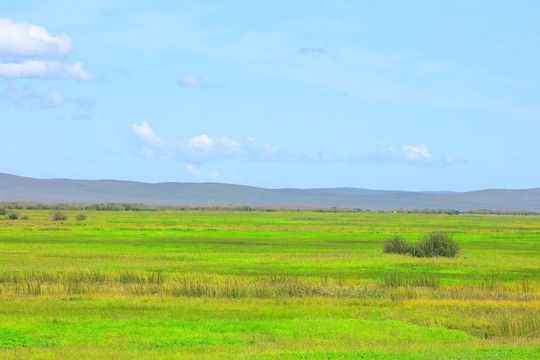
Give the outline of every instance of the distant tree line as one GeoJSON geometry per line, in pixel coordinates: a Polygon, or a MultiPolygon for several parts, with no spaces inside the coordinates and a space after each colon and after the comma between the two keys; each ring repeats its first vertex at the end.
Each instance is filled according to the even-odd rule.
{"type": "Polygon", "coordinates": [[[308,207],[282,207],[242,206],[172,206],[149,205],[133,203],[111,203],[89,204],[66,203],[60,204],[46,204],[30,202],[5,202],[0,204],[0,215],[5,215],[7,210],[55,210],[78,211],[165,211],[170,210],[183,211],[248,211],[269,212],[284,211],[334,213],[364,213],[375,212],[379,213],[420,214],[461,215],[485,215],[508,216],[539,216],[540,212],[521,210],[486,210],[488,209],[461,211],[450,209],[418,209],[408,210],[404,209],[390,210],[380,210],[374,211],[367,209],[339,207],[316,208],[308,207]]]}
{"type": "Polygon", "coordinates": [[[452,209],[417,209],[409,210],[399,209],[393,211],[396,213],[421,214],[435,214],[458,215],[484,215],[517,216],[535,216],[540,215],[539,212],[523,210],[490,210],[486,209],[474,210],[461,211],[452,209]]]}
{"type": "Polygon", "coordinates": [[[248,206],[169,206],[149,205],[133,203],[111,203],[89,204],[72,203],[48,204],[29,202],[5,202],[0,204],[0,215],[5,215],[7,210],[54,210],[77,211],[160,211],[175,210],[179,211],[188,210],[199,210],[218,211],[222,210],[233,211],[278,211],[278,209],[267,209],[255,208],[248,206]]]}

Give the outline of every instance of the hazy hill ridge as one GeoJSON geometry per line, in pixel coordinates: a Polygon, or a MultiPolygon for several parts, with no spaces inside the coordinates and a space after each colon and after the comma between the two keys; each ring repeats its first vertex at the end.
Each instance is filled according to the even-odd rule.
{"type": "Polygon", "coordinates": [[[352,188],[306,189],[271,189],[219,183],[146,183],[129,181],[105,180],[36,179],[0,173],[0,202],[23,201],[46,203],[140,203],[152,205],[196,205],[200,206],[221,205],[277,206],[282,207],[345,207],[377,210],[402,209],[445,209],[468,210],[486,209],[497,210],[521,210],[540,211],[540,188],[517,190],[495,189],[467,192],[417,192],[372,190],[352,188]]]}

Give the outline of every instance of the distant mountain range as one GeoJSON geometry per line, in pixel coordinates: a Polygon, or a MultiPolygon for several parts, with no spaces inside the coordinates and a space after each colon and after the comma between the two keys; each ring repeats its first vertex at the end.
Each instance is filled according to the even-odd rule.
{"type": "Polygon", "coordinates": [[[341,207],[377,210],[406,209],[453,209],[462,211],[483,209],[496,210],[517,210],[540,211],[540,188],[517,190],[495,189],[467,192],[417,192],[372,190],[353,188],[289,189],[271,189],[219,183],[147,183],[127,181],[103,180],[35,179],[0,173],[0,202],[24,201],[50,204],[63,203],[82,203],[86,204],[105,203],[139,203],[151,205],[190,205],[197,206],[238,205],[280,207],[341,207]]]}

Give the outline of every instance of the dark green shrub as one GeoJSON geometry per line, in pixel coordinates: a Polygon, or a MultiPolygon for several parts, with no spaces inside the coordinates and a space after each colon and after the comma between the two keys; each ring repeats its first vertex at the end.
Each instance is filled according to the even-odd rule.
{"type": "Polygon", "coordinates": [[[414,243],[407,243],[407,246],[406,253],[411,255],[412,256],[417,256],[416,244],[414,243]]]}
{"type": "Polygon", "coordinates": [[[86,220],[87,216],[87,215],[83,213],[78,213],[80,214],[77,214],[76,218],[78,221],[82,221],[86,220]]]}
{"type": "Polygon", "coordinates": [[[0,216],[5,215],[6,215],[7,212],[5,208],[0,208],[0,216]]]}
{"type": "Polygon", "coordinates": [[[68,215],[63,211],[59,210],[54,210],[49,213],[51,220],[56,221],[64,221],[68,219],[68,215]]]}
{"type": "Polygon", "coordinates": [[[443,232],[433,232],[424,236],[416,245],[416,251],[415,256],[420,257],[456,257],[461,249],[461,245],[449,235],[443,232]]]}
{"type": "Polygon", "coordinates": [[[401,236],[397,235],[392,235],[394,236],[388,237],[385,241],[383,251],[384,253],[403,254],[407,254],[410,246],[401,236]]]}
{"type": "Polygon", "coordinates": [[[17,220],[19,217],[19,213],[15,211],[14,211],[7,213],[6,218],[10,220],[17,220]]]}

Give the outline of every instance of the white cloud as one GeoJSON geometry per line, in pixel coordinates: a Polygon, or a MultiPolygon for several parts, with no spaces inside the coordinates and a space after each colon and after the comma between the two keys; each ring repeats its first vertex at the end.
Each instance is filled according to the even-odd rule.
{"type": "MultiPolygon", "coordinates": [[[[450,155],[446,155],[437,157],[431,154],[426,144],[412,145],[404,145],[400,147],[387,146],[381,143],[375,153],[350,156],[338,156],[328,151],[322,152],[317,156],[311,156],[284,149],[276,145],[262,142],[253,137],[248,137],[243,141],[238,141],[224,135],[214,139],[207,135],[203,134],[189,138],[185,141],[175,142],[169,142],[162,140],[156,135],[147,122],[139,124],[132,124],[132,130],[135,136],[143,141],[142,148],[153,150],[153,158],[172,159],[193,164],[200,164],[224,160],[263,162],[310,162],[343,163],[351,162],[356,163],[400,163],[422,165],[446,165],[456,163],[456,159],[450,155]]],[[[200,171],[191,165],[185,168],[193,175],[201,175],[200,171]]],[[[218,174],[207,174],[207,177],[219,179],[218,174]]]]}
{"type": "Polygon", "coordinates": [[[53,37],[44,27],[22,22],[15,22],[8,18],[0,19],[0,76],[12,79],[23,78],[54,79],[68,79],[87,82],[100,80],[95,76],[90,74],[85,68],[85,64],[79,61],[69,64],[59,60],[50,60],[51,57],[61,57],[72,53],[75,47],[72,39],[64,33],[53,37]]]}
{"type": "Polygon", "coordinates": [[[201,175],[201,171],[199,170],[194,166],[190,164],[189,164],[185,166],[186,170],[192,175],[198,177],[201,175]]]}
{"type": "Polygon", "coordinates": [[[242,147],[240,143],[224,135],[219,138],[217,142],[227,149],[234,152],[238,152],[241,151],[241,147],[242,147]]]}
{"type": "Polygon", "coordinates": [[[147,144],[152,146],[159,147],[163,144],[163,141],[155,134],[146,121],[142,121],[140,125],[138,124],[132,124],[132,130],[135,135],[143,139],[147,144]]]}
{"type": "Polygon", "coordinates": [[[405,158],[406,160],[411,161],[415,161],[420,160],[429,161],[433,159],[433,155],[430,154],[426,145],[421,143],[419,146],[409,145],[405,145],[401,147],[401,153],[405,158]]]}
{"type": "Polygon", "coordinates": [[[156,157],[161,158],[174,159],[194,163],[203,163],[221,160],[260,161],[272,161],[289,162],[307,158],[306,156],[292,152],[271,144],[260,142],[254,138],[250,137],[243,141],[237,141],[227,136],[221,136],[216,139],[214,139],[205,134],[191,137],[185,141],[177,142],[170,142],[164,141],[157,136],[145,120],[139,124],[131,124],[132,132],[138,139],[143,141],[143,148],[152,148],[156,157]]]}
{"type": "Polygon", "coordinates": [[[387,146],[379,142],[377,152],[374,157],[377,162],[406,162],[415,163],[429,162],[433,160],[433,155],[430,154],[428,149],[425,144],[421,144],[417,146],[413,145],[404,145],[400,147],[387,146]]]}
{"type": "Polygon", "coordinates": [[[211,138],[204,134],[201,135],[193,137],[188,140],[188,148],[191,149],[198,149],[206,151],[210,151],[213,147],[214,146],[214,142],[211,138]]]}
{"type": "MultiPolygon", "coordinates": [[[[82,81],[98,81],[99,79],[95,76],[88,73],[85,68],[85,64],[81,62],[76,62],[70,65],[64,65],[63,69],[65,72],[67,78],[74,79],[82,81]]],[[[62,75],[62,71],[58,74],[62,75]]]]}
{"type": "Polygon", "coordinates": [[[54,79],[72,79],[82,81],[97,81],[98,79],[94,76],[88,73],[85,69],[85,65],[81,62],[76,62],[70,65],[57,61],[31,60],[27,60],[19,63],[0,63],[0,76],[11,78],[31,78],[54,79]]]}
{"type": "Polygon", "coordinates": [[[451,164],[456,162],[455,158],[449,155],[445,155],[437,157],[431,154],[426,144],[412,145],[404,145],[400,147],[387,146],[379,142],[377,152],[373,154],[355,156],[354,159],[357,162],[386,163],[400,163],[432,165],[444,165],[451,164]]]}
{"type": "Polygon", "coordinates": [[[0,55],[21,56],[60,56],[70,54],[74,49],[74,44],[72,39],[64,33],[56,36],[51,35],[44,27],[31,24],[24,22],[15,22],[7,17],[0,20],[0,55]]]}
{"type": "Polygon", "coordinates": [[[203,88],[208,86],[207,84],[194,74],[182,74],[177,76],[177,83],[182,86],[184,87],[195,88],[203,88]]]}
{"type": "Polygon", "coordinates": [[[48,73],[48,67],[46,61],[36,60],[31,60],[20,63],[0,63],[0,76],[11,78],[26,77],[34,77],[48,73]]]}

